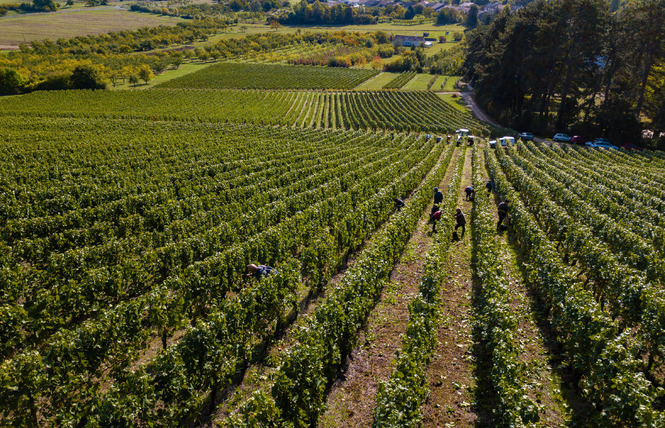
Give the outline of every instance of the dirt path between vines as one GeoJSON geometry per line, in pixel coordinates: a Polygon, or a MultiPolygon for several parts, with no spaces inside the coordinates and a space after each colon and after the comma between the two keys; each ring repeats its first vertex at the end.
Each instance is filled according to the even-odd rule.
{"type": "MultiPolygon", "coordinates": [[[[590,410],[588,402],[580,396],[577,387],[577,378],[570,369],[565,367],[563,350],[557,341],[555,332],[551,328],[545,310],[538,297],[537,284],[526,284],[523,271],[524,263],[519,246],[511,236],[509,225],[508,230],[497,233],[497,243],[500,247],[503,264],[513,297],[512,308],[515,312],[521,314],[516,338],[520,351],[520,360],[527,365],[528,390],[530,397],[539,407],[540,422],[549,427],[554,426],[587,425],[586,416],[590,410]]],[[[494,193],[493,198],[496,206],[500,201],[499,194],[494,193]]],[[[498,211],[494,211],[494,219],[498,223],[498,211]]]]}
{"type": "MultiPolygon", "coordinates": [[[[423,427],[465,427],[474,426],[478,419],[473,402],[474,381],[473,377],[472,332],[472,312],[471,301],[473,290],[473,280],[471,266],[471,231],[468,226],[463,240],[454,244],[447,263],[448,275],[444,285],[441,312],[441,325],[437,333],[439,344],[435,350],[431,363],[427,369],[426,380],[430,389],[430,397],[423,407],[423,427]]],[[[467,227],[470,223],[471,203],[464,200],[464,188],[472,183],[471,158],[472,151],[468,149],[461,183],[458,206],[467,217],[467,227]]]]}
{"type": "MultiPolygon", "coordinates": [[[[357,256],[366,248],[380,231],[384,229],[390,220],[388,219],[360,247],[351,252],[345,263],[329,281],[323,293],[311,299],[300,300],[300,311],[295,322],[288,327],[283,336],[266,350],[266,355],[259,361],[252,362],[245,372],[241,380],[224,391],[216,401],[216,409],[201,427],[224,426],[223,421],[228,418],[239,405],[247,400],[252,392],[265,389],[270,384],[270,380],[279,362],[279,355],[293,344],[294,338],[294,332],[306,324],[307,317],[314,312],[317,306],[324,302],[327,296],[327,291],[333,289],[343,278],[347,270],[355,264],[357,256]]],[[[443,147],[438,162],[445,158],[446,148],[443,147]]],[[[409,204],[409,199],[405,198],[405,203],[409,204]]],[[[452,159],[456,158],[454,153],[452,159]]],[[[414,190],[420,187],[421,183],[414,190]]],[[[426,175],[422,181],[426,180],[426,175]]]]}
{"type": "MultiPolygon", "coordinates": [[[[379,382],[388,380],[393,369],[395,354],[401,347],[401,335],[405,332],[409,317],[408,305],[418,293],[423,271],[423,264],[432,242],[431,227],[428,223],[428,216],[431,206],[426,206],[415,232],[407,244],[400,260],[391,274],[389,283],[382,292],[378,302],[368,318],[367,325],[359,337],[359,345],[350,356],[342,377],[336,380],[329,393],[326,411],[319,420],[319,426],[325,428],[348,427],[369,427],[372,423],[372,414],[379,382]]],[[[445,195],[460,151],[456,150],[455,154],[451,159],[445,176],[439,186],[445,195]]]]}
{"type": "MultiPolygon", "coordinates": [[[[570,418],[561,397],[562,382],[559,351],[553,339],[553,333],[547,329],[547,322],[539,324],[537,320],[546,321],[544,315],[539,310],[535,302],[537,296],[525,285],[520,267],[523,263],[511,240],[507,231],[497,232],[496,240],[505,274],[512,297],[511,308],[514,313],[520,314],[516,340],[520,355],[520,360],[528,366],[526,372],[528,381],[527,390],[530,397],[539,407],[540,421],[547,426],[563,426],[570,418]],[[545,336],[551,338],[547,342],[545,336]]],[[[492,198],[497,207],[500,201],[499,196],[495,193],[492,198]]],[[[494,221],[498,223],[498,210],[494,210],[494,221]]],[[[480,197],[490,197],[483,188],[480,197]]],[[[489,174],[485,168],[484,175],[489,178],[489,174]]],[[[482,164],[485,165],[484,155],[482,164]]]]}

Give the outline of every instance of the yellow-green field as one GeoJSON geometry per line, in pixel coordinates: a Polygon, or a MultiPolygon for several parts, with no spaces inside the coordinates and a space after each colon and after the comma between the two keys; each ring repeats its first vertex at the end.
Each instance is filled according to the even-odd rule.
{"type": "Polygon", "coordinates": [[[382,89],[384,85],[391,81],[401,73],[397,73],[383,72],[378,75],[364,82],[360,85],[353,89],[356,90],[373,90],[382,89]]]}
{"type": "Polygon", "coordinates": [[[170,68],[157,76],[146,85],[142,80],[137,86],[130,85],[127,78],[123,83],[122,81],[114,87],[109,83],[109,89],[121,90],[125,89],[136,90],[148,89],[161,83],[198,71],[218,62],[216,61],[201,62],[195,59],[195,61],[185,62],[176,69],[170,68]]]}
{"type": "Polygon", "coordinates": [[[431,46],[425,49],[426,54],[430,56],[441,52],[450,49],[459,45],[459,42],[454,42],[448,41],[450,42],[442,43],[435,43],[431,46]]]}
{"type": "Polygon", "coordinates": [[[16,46],[23,43],[28,43],[35,40],[67,38],[83,35],[100,34],[115,31],[136,29],[147,26],[174,25],[184,20],[173,17],[167,17],[144,13],[133,12],[113,6],[85,9],[67,9],[52,13],[28,14],[16,15],[0,18],[0,46],[16,46]]]}
{"type": "Polygon", "coordinates": [[[450,92],[457,91],[460,89],[455,87],[456,82],[461,78],[458,76],[440,76],[434,84],[430,90],[437,91],[441,91],[450,92]]]}
{"type": "Polygon", "coordinates": [[[460,95],[454,94],[438,94],[438,96],[450,105],[462,112],[469,112],[469,109],[464,101],[460,95]]]}
{"type": "Polygon", "coordinates": [[[415,90],[424,91],[428,90],[428,86],[430,81],[434,76],[430,74],[418,74],[405,85],[402,89],[407,90],[415,90]]]}

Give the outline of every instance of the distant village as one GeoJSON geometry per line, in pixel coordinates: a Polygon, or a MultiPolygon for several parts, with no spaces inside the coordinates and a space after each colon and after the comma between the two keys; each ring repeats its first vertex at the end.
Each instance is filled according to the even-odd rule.
{"type": "MultiPolygon", "coordinates": [[[[399,5],[405,8],[412,6],[420,5],[431,8],[437,13],[446,8],[451,9],[464,14],[468,13],[471,8],[476,3],[470,2],[466,2],[455,5],[441,2],[430,2],[422,1],[417,3],[405,1],[375,0],[329,0],[327,4],[342,3],[353,6],[378,7],[397,6],[399,5]]],[[[506,6],[498,2],[491,2],[483,6],[478,6],[479,10],[479,16],[484,13],[495,14],[500,12],[506,6]]],[[[512,6],[513,11],[521,7],[518,6],[512,6]]]]}

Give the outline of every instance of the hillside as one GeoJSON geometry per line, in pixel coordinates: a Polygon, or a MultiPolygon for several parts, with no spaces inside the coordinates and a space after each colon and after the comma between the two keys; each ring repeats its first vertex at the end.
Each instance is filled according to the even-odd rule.
{"type": "Polygon", "coordinates": [[[663,426],[665,303],[661,288],[665,275],[665,161],[662,152],[601,149],[518,140],[515,146],[490,148],[488,136],[511,131],[478,121],[460,99],[458,77],[444,72],[462,61],[457,47],[431,55],[420,49],[396,51],[386,34],[345,32],[265,34],[203,42],[194,49],[137,52],[147,39],[159,46],[158,35],[173,37],[166,45],[214,34],[217,22],[202,20],[193,25],[118,34],[131,52],[121,52],[110,36],[41,44],[2,58],[32,71],[31,83],[20,80],[22,93],[0,98],[0,426],[411,427],[663,426]],[[152,69],[143,67],[144,84],[124,82],[142,67],[168,60],[169,76],[150,86],[152,69]],[[125,70],[114,90],[74,89],[72,83],[103,84],[112,69],[125,70]],[[390,72],[369,66],[384,51],[387,61],[415,67],[390,72]],[[79,57],[78,48],[94,45],[118,52],[79,57]],[[332,62],[356,61],[353,67],[324,66],[332,62]],[[500,219],[502,202],[507,202],[507,217],[500,219]]]}

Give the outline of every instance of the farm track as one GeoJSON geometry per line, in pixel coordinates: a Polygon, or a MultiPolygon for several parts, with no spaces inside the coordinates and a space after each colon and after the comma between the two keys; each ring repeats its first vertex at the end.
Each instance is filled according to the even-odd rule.
{"type": "MultiPolygon", "coordinates": [[[[375,404],[375,397],[378,390],[379,381],[386,380],[390,377],[393,366],[394,355],[401,348],[401,335],[405,332],[409,316],[408,305],[417,294],[423,273],[423,264],[432,242],[428,221],[429,205],[424,211],[415,233],[407,244],[401,259],[391,274],[390,283],[383,291],[376,306],[369,316],[366,327],[361,333],[358,341],[359,345],[351,354],[341,376],[334,383],[328,396],[327,409],[319,420],[319,427],[345,427],[368,426],[372,425],[372,414],[375,404]]],[[[439,185],[445,195],[460,152],[456,151],[455,155],[450,161],[446,175],[439,185]]]]}
{"type": "MultiPolygon", "coordinates": [[[[473,233],[469,227],[462,241],[455,244],[451,250],[448,265],[448,279],[445,285],[441,308],[441,324],[437,336],[439,344],[436,348],[431,362],[426,372],[426,379],[430,389],[430,397],[423,407],[423,427],[466,427],[473,426],[481,419],[472,404],[474,400],[472,393],[475,387],[473,367],[471,318],[472,314],[471,301],[473,282],[471,267],[471,237],[473,233]]],[[[459,206],[465,214],[470,213],[471,203],[463,200],[464,189],[471,181],[471,150],[468,149],[460,187],[459,206]]],[[[440,233],[450,233],[450,231],[440,231],[440,233]]]]}
{"type": "MultiPolygon", "coordinates": [[[[568,405],[574,406],[573,402],[562,403],[562,399],[570,399],[575,402],[579,400],[572,400],[575,394],[564,382],[562,378],[572,375],[561,366],[561,356],[552,331],[549,328],[543,312],[538,306],[536,291],[528,286],[525,282],[520,268],[523,264],[519,249],[508,233],[497,233],[496,243],[500,250],[502,263],[512,296],[511,310],[516,313],[520,314],[516,340],[520,351],[520,361],[526,364],[529,384],[526,388],[532,401],[538,404],[540,422],[548,426],[563,426],[570,417],[567,409],[568,405]]],[[[477,189],[478,197],[492,197],[497,206],[501,200],[496,193],[487,196],[484,189],[477,189]]],[[[498,211],[494,209],[494,221],[498,223],[498,211]]],[[[490,177],[485,168],[484,175],[490,177]]],[[[482,165],[486,165],[483,157],[482,165]]]]}
{"type": "MultiPolygon", "coordinates": [[[[237,409],[239,404],[245,402],[253,392],[268,389],[272,383],[271,379],[276,371],[276,367],[279,361],[279,355],[289,349],[294,343],[295,335],[301,327],[306,326],[308,316],[312,314],[318,306],[325,302],[328,296],[328,292],[341,282],[347,270],[355,264],[357,257],[387,225],[391,219],[387,219],[374,233],[357,248],[350,252],[343,265],[331,279],[321,294],[313,297],[301,295],[299,299],[300,305],[300,311],[296,319],[275,342],[268,347],[262,355],[247,368],[239,382],[220,394],[221,398],[216,401],[217,410],[211,413],[210,418],[200,426],[209,427],[220,425],[224,425],[224,421],[237,409]]],[[[445,159],[447,150],[443,149],[437,163],[445,159]]],[[[410,197],[420,185],[403,201],[408,204],[410,197]]],[[[426,180],[427,174],[422,179],[421,185],[426,180]]]]}

